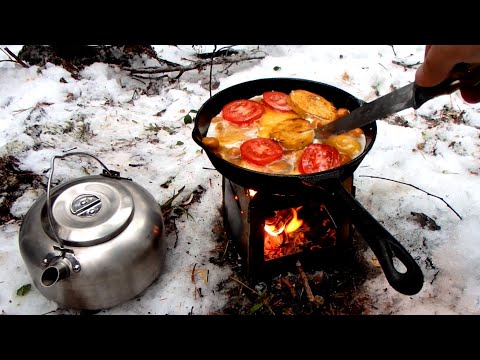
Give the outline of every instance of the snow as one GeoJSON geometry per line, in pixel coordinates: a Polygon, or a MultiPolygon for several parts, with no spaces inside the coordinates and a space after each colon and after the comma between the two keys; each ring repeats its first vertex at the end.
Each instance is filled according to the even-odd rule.
{"type": "MultiPolygon", "coordinates": [[[[12,155],[20,159],[20,169],[33,172],[47,179],[51,158],[71,149],[95,154],[107,167],[131,178],[151,193],[160,205],[185,186],[176,202],[181,202],[200,186],[205,189],[200,201],[189,208],[190,217],[184,216],[177,219],[178,241],[173,231],[167,238],[168,249],[165,270],[156,281],[137,297],[98,314],[210,314],[221,310],[227,300],[226,289],[219,290],[217,285],[233,274],[228,266],[219,267],[209,261],[217,236],[213,229],[220,222],[221,192],[221,176],[217,171],[202,169],[213,167],[191,136],[193,124],[185,124],[182,118],[192,110],[197,110],[209,97],[209,70],[185,72],[176,83],[158,79],[158,94],[142,93],[147,83],[132,78],[128,72],[113,65],[95,63],[81,71],[82,80],[76,80],[63,68],[55,65],[22,67],[17,63],[2,61],[0,67],[0,157],[12,155]],[[195,294],[195,287],[202,287],[203,298],[195,294]],[[195,284],[191,280],[193,265],[196,269],[195,284]]],[[[467,104],[455,93],[431,100],[417,110],[408,109],[396,114],[407,120],[408,128],[393,123],[392,117],[377,121],[378,130],[376,142],[355,173],[356,198],[407,250],[418,262],[425,276],[424,286],[418,294],[411,296],[400,294],[389,285],[382,273],[366,281],[361,290],[374,300],[368,314],[480,314],[480,181],[480,104],[467,104]],[[412,220],[411,212],[425,213],[442,228],[436,231],[423,228],[412,220]],[[460,123],[441,120],[446,108],[464,112],[460,123]],[[413,185],[418,188],[382,179],[378,176],[413,185]],[[461,215],[461,220],[445,202],[461,215]]],[[[213,94],[232,85],[259,78],[292,77],[322,82],[338,87],[365,101],[370,101],[414,80],[415,65],[423,61],[424,45],[337,45],[248,45],[234,48],[262,52],[266,58],[232,65],[226,72],[222,66],[214,66],[214,78],[220,84],[213,94]]],[[[44,297],[33,285],[18,248],[18,237],[21,220],[13,220],[0,227],[0,307],[3,314],[76,313],[44,297]],[[33,286],[25,296],[18,296],[15,291],[29,282],[33,286]]],[[[69,157],[55,166],[55,178],[57,182],[101,172],[95,162],[69,157]]],[[[214,46],[168,45],[153,45],[160,58],[185,64],[198,52],[212,51],[214,46]]],[[[44,190],[26,189],[11,207],[11,214],[21,219],[44,190]]],[[[2,45],[17,54],[22,45],[2,45]]],[[[363,255],[369,260],[373,255],[368,248],[363,255]]],[[[0,60],[7,60],[6,55],[0,52],[0,60]]],[[[145,66],[156,66],[150,59],[145,66]]]]}

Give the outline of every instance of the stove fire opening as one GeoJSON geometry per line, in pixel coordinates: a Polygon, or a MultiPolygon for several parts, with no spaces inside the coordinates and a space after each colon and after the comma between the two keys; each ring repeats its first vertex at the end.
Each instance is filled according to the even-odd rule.
{"type": "MultiPolygon", "coordinates": [[[[323,192],[315,189],[301,192],[295,195],[285,194],[276,194],[244,188],[225,178],[223,178],[223,212],[225,228],[229,237],[233,240],[245,266],[247,275],[254,278],[269,274],[275,271],[283,271],[295,268],[296,261],[301,259],[305,263],[332,260],[343,250],[352,246],[352,227],[350,219],[345,210],[323,192]]],[[[354,194],[353,175],[343,182],[343,186],[352,194],[354,194]]]]}
{"type": "Polygon", "coordinates": [[[305,251],[312,251],[327,248],[335,245],[336,241],[336,224],[324,204],[316,204],[315,206],[307,205],[275,211],[275,216],[265,218],[264,249],[264,260],[267,261],[290,255],[296,254],[305,251]]]}

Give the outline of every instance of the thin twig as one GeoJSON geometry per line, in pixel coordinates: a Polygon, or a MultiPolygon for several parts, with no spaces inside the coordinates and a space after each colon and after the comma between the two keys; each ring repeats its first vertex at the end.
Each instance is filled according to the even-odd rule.
{"type": "Polygon", "coordinates": [[[78,148],[76,147],[74,147],[69,149],[63,150],[61,151],[64,153],[69,152],[74,150],[78,148]]]}
{"type": "Polygon", "coordinates": [[[140,82],[146,85],[146,83],[145,80],[144,82],[142,78],[138,78],[138,77],[134,75],[132,76],[131,77],[131,78],[140,82]]]}
{"type": "Polygon", "coordinates": [[[50,311],[47,312],[40,315],[46,315],[57,312],[57,311],[62,310],[61,308],[57,308],[57,309],[50,311]]]}
{"type": "Polygon", "coordinates": [[[210,98],[212,95],[212,78],[213,62],[215,55],[217,47],[218,46],[214,45],[214,49],[212,53],[210,66],[209,83],[209,88],[210,98]]]}
{"type": "Polygon", "coordinates": [[[268,303],[264,302],[264,303],[272,314],[273,315],[277,315],[275,313],[268,303]]]}
{"type": "Polygon", "coordinates": [[[286,277],[282,275],[281,278],[281,283],[285,284],[290,291],[291,294],[294,299],[296,299],[296,294],[295,290],[291,284],[286,277]]]}
{"type": "Polygon", "coordinates": [[[225,258],[227,251],[230,241],[231,240],[227,240],[227,244],[226,244],[224,252],[222,257],[220,261],[221,261],[222,263],[225,258]]]}
{"type": "Polygon", "coordinates": [[[13,110],[14,113],[19,113],[32,109],[34,109],[34,107],[30,107],[28,108],[17,110],[13,110]]]}
{"type": "Polygon", "coordinates": [[[416,66],[421,64],[421,62],[419,61],[413,64],[407,64],[402,61],[394,60],[392,60],[392,63],[398,65],[403,66],[405,68],[414,68],[416,66]]]}
{"type": "Polygon", "coordinates": [[[150,80],[159,80],[163,78],[169,78],[168,75],[154,76],[143,76],[140,74],[136,75],[132,74],[130,74],[131,78],[135,79],[136,80],[141,81],[141,79],[150,80]]]}
{"type": "Polygon", "coordinates": [[[461,216],[442,198],[426,191],[411,184],[395,180],[382,177],[365,175],[359,175],[359,177],[365,177],[381,179],[390,181],[410,186],[418,190],[423,192],[428,195],[432,196],[439,199],[447,205],[447,207],[451,209],[460,219],[461,220],[463,220],[461,216]]]}
{"type": "Polygon", "coordinates": [[[191,275],[191,279],[192,283],[195,283],[195,274],[196,262],[193,267],[193,269],[191,275]]]}
{"type": "Polygon", "coordinates": [[[297,261],[296,264],[298,270],[305,289],[307,297],[310,302],[315,302],[315,298],[311,289],[308,282],[308,279],[304,271],[300,262],[301,261],[297,261]]]}
{"type": "Polygon", "coordinates": [[[394,46],[395,45],[389,45],[392,49],[393,52],[396,57],[397,55],[395,51],[394,46]]]}
{"type": "Polygon", "coordinates": [[[176,239],[174,244],[174,248],[178,247],[177,246],[178,240],[179,239],[177,226],[176,225],[175,218],[172,218],[173,222],[174,228],[176,239]]]}
{"type": "Polygon", "coordinates": [[[379,63],[378,64],[386,70],[390,76],[391,78],[392,76],[390,72],[383,64],[379,63]]]}
{"type": "Polygon", "coordinates": [[[237,279],[230,276],[229,277],[230,279],[235,281],[236,282],[240,284],[251,291],[259,296],[261,295],[255,290],[251,288],[247,285],[241,281],[237,279]]]}
{"type": "Polygon", "coordinates": [[[382,64],[381,63],[377,63],[382,67],[388,72],[387,68],[382,64]]]}
{"type": "Polygon", "coordinates": [[[8,54],[11,58],[15,59],[15,61],[25,68],[28,68],[29,66],[19,58],[12,52],[7,48],[5,48],[1,50],[8,54]]]}

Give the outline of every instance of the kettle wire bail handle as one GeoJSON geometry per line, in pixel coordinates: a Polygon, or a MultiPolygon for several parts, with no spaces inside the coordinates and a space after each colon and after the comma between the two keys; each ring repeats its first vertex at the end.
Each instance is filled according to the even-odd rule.
{"type": "Polygon", "coordinates": [[[83,156],[88,156],[98,161],[104,169],[104,170],[110,177],[115,175],[96,157],[88,153],[82,152],[71,152],[61,155],[53,156],[51,160],[51,171],[48,179],[46,197],[47,212],[49,224],[52,231],[54,235],[55,239],[60,246],[60,251],[64,250],[64,242],[58,234],[56,229],[52,211],[51,192],[51,184],[53,176],[54,170],[54,163],[56,159],[62,159],[66,157],[74,155],[83,156]]]}

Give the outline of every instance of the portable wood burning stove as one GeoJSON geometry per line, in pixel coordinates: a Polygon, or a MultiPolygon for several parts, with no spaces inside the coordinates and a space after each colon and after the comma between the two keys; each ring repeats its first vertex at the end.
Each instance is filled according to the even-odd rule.
{"type": "MultiPolygon", "coordinates": [[[[247,275],[253,278],[260,278],[273,272],[283,271],[287,269],[293,269],[297,260],[307,265],[312,262],[330,261],[339,257],[344,250],[352,246],[352,224],[349,213],[342,206],[338,206],[331,198],[311,188],[300,189],[297,194],[270,193],[263,190],[258,191],[243,187],[224,177],[222,178],[224,226],[230,238],[234,241],[243,261],[247,275]]],[[[355,188],[353,184],[353,174],[342,182],[345,189],[354,196],[355,188]]]]}

